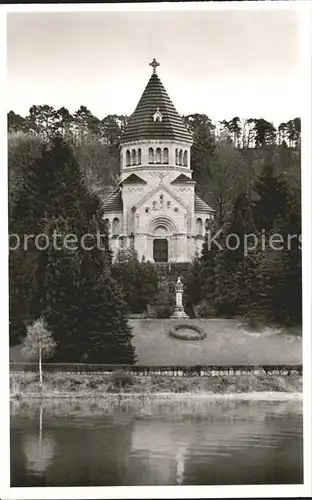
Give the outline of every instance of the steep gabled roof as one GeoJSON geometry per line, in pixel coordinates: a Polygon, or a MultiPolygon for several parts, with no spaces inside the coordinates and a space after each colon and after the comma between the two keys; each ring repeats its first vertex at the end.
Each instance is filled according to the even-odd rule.
{"type": "Polygon", "coordinates": [[[184,174],[181,174],[170,183],[172,184],[189,183],[189,182],[194,183],[195,183],[192,179],[188,177],[184,174]]]}
{"type": "Polygon", "coordinates": [[[164,139],[193,142],[192,137],[187,128],[183,120],[177,112],[157,74],[153,73],[134,112],[131,116],[120,142],[122,144],[126,142],[135,140],[164,139]],[[162,116],[162,120],[155,122],[153,116],[157,110],[162,116]]]}
{"type": "Polygon", "coordinates": [[[214,210],[202,200],[199,196],[195,194],[194,203],[195,206],[194,207],[195,212],[208,213],[215,212],[215,210],[214,210]]]}
{"type": "Polygon", "coordinates": [[[120,190],[116,192],[105,202],[104,201],[103,207],[104,213],[111,212],[122,212],[123,210],[123,203],[121,191],[120,190]]]}
{"type": "Polygon", "coordinates": [[[137,175],[133,173],[131,175],[123,180],[121,184],[146,184],[146,181],[137,175]]]}

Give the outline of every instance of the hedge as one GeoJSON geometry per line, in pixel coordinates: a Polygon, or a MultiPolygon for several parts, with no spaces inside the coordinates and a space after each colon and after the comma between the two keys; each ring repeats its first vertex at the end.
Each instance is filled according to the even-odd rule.
{"type": "MultiPolygon", "coordinates": [[[[173,365],[169,366],[159,365],[113,365],[97,364],[75,363],[43,363],[43,371],[51,373],[55,372],[64,373],[110,373],[123,370],[134,375],[141,376],[151,376],[155,375],[168,376],[204,376],[227,375],[242,375],[257,374],[278,375],[302,375],[302,365],[206,365],[198,365],[194,366],[182,365],[173,365]]],[[[24,372],[29,371],[34,372],[38,371],[38,363],[24,363],[10,362],[10,372],[24,372]]]]}
{"type": "Polygon", "coordinates": [[[176,325],[168,331],[169,335],[177,339],[182,340],[191,340],[189,341],[198,340],[203,340],[206,336],[207,335],[204,329],[203,329],[199,326],[194,324],[189,324],[183,323],[176,325]],[[196,336],[190,335],[186,333],[179,333],[180,330],[184,330],[187,329],[195,331],[198,335],[196,336]]]}

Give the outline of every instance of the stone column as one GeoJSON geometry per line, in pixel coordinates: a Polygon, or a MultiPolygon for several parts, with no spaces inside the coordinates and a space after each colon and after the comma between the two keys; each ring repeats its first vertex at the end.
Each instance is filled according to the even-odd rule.
{"type": "Polygon", "coordinates": [[[183,297],[183,284],[180,277],[179,276],[176,285],[176,304],[174,312],[171,318],[176,319],[187,319],[190,317],[185,313],[184,309],[182,297],[183,297]]]}

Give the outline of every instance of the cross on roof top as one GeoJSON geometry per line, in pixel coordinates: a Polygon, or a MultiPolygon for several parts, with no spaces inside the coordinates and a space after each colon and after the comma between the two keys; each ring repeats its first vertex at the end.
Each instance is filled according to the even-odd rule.
{"type": "Polygon", "coordinates": [[[153,73],[156,73],[156,69],[158,65],[159,67],[160,63],[157,62],[155,58],[152,59],[154,60],[150,63],[148,64],[153,67],[153,73]]]}

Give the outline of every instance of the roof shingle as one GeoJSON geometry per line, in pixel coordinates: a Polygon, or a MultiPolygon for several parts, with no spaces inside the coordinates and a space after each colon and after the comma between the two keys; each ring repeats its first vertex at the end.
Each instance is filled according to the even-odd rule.
{"type": "Polygon", "coordinates": [[[146,184],[146,181],[139,176],[133,173],[129,177],[125,178],[122,182],[122,184],[146,184]]]}
{"type": "Polygon", "coordinates": [[[202,200],[199,196],[195,194],[194,201],[194,206],[195,212],[202,212],[207,213],[216,212],[211,207],[202,200]]]}
{"type": "Polygon", "coordinates": [[[122,212],[123,210],[123,205],[122,194],[120,190],[119,191],[113,194],[103,205],[103,209],[105,213],[108,212],[122,212]]]}
{"type": "Polygon", "coordinates": [[[195,183],[192,179],[188,177],[184,174],[181,174],[170,183],[172,184],[189,183],[189,182],[194,183],[195,183]]]}
{"type": "Polygon", "coordinates": [[[181,141],[192,143],[192,137],[187,128],[183,120],[177,112],[166,91],[157,74],[153,73],[134,112],[130,118],[128,124],[120,141],[121,144],[135,140],[145,140],[154,139],[158,140],[165,139],[181,141]],[[154,121],[153,116],[157,109],[158,108],[163,117],[161,121],[154,121]]]}

